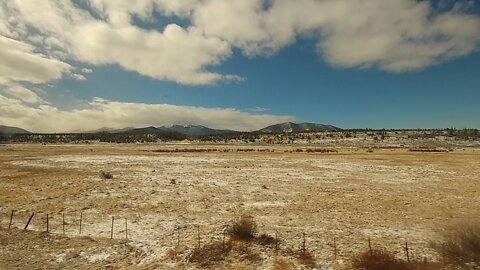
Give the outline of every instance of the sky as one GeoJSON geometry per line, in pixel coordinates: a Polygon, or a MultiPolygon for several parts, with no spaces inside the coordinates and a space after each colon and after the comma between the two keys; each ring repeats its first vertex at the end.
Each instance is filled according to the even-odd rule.
{"type": "Polygon", "coordinates": [[[213,128],[251,131],[273,124],[290,121],[330,124],[343,128],[480,128],[480,1],[464,0],[388,0],[114,0],[0,0],[0,125],[16,126],[35,132],[89,131],[105,127],[113,128],[180,125],[203,125],[213,128]]]}

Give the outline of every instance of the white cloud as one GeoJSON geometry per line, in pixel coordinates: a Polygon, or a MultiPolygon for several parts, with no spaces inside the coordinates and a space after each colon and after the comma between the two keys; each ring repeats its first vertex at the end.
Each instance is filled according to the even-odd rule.
{"type": "MultiPolygon", "coordinates": [[[[268,9],[263,8],[265,2],[258,0],[232,1],[218,0],[208,0],[193,10],[193,23],[210,35],[226,40],[234,46],[241,48],[246,55],[269,55],[276,52],[295,41],[298,36],[306,36],[318,39],[318,52],[328,62],[334,66],[346,68],[376,66],[383,70],[397,72],[419,69],[453,58],[470,54],[479,46],[480,38],[478,31],[480,27],[480,17],[463,12],[469,8],[459,8],[457,4],[449,11],[435,15],[429,1],[401,0],[321,0],[272,0],[268,9]]],[[[471,2],[460,6],[471,6],[471,2]]]]}
{"type": "Polygon", "coordinates": [[[269,110],[266,108],[261,107],[257,106],[256,107],[248,109],[248,111],[255,112],[264,112],[269,110]]]}
{"type": "Polygon", "coordinates": [[[86,80],[85,76],[80,74],[72,73],[69,75],[72,79],[80,81],[82,81],[86,80]]]}
{"type": "Polygon", "coordinates": [[[85,74],[89,74],[93,72],[93,70],[91,69],[86,68],[82,68],[81,71],[81,72],[85,74]]]}
{"type": "Polygon", "coordinates": [[[480,41],[480,15],[468,13],[472,6],[473,1],[458,1],[443,5],[437,11],[430,1],[402,0],[262,0],[115,0],[82,0],[83,5],[77,5],[71,0],[45,0],[39,1],[7,0],[0,3],[0,29],[3,65],[4,69],[2,76],[17,80],[41,83],[61,78],[63,73],[72,68],[64,61],[73,60],[96,66],[116,64],[124,68],[155,79],[173,81],[181,84],[196,85],[212,84],[222,80],[244,80],[236,74],[224,74],[208,70],[213,66],[219,65],[231,57],[233,48],[240,48],[246,56],[271,55],[293,43],[301,36],[317,40],[318,54],[333,66],[344,68],[369,68],[373,67],[392,72],[401,72],[420,69],[458,57],[470,54],[477,49],[480,41]],[[146,22],[155,22],[158,13],[168,16],[181,16],[189,25],[185,27],[171,24],[162,29],[145,29],[133,23],[133,17],[146,22]],[[13,56],[21,65],[11,61],[13,56]],[[88,10],[81,7],[89,6],[88,10]],[[39,68],[47,66],[54,68],[39,68]]]}
{"type": "Polygon", "coordinates": [[[71,69],[71,65],[58,60],[50,58],[34,51],[34,47],[29,44],[6,37],[0,35],[0,77],[6,80],[17,81],[23,81],[35,83],[44,83],[61,78],[63,74],[71,69]]]}
{"type": "MultiPolygon", "coordinates": [[[[318,40],[318,53],[333,66],[352,68],[377,67],[386,71],[400,72],[419,69],[453,58],[469,54],[479,46],[480,17],[467,14],[472,5],[471,1],[456,2],[449,11],[436,14],[428,1],[402,0],[296,0],[244,0],[240,1],[224,0],[182,1],[159,0],[119,1],[95,0],[84,0],[92,9],[86,10],[68,0],[56,1],[52,0],[34,1],[8,0],[0,5],[0,30],[5,57],[12,57],[12,50],[20,51],[57,68],[51,69],[35,69],[38,63],[24,73],[9,74],[9,76],[37,82],[58,79],[69,66],[54,58],[71,59],[95,65],[117,64],[128,70],[160,80],[168,80],[183,84],[200,85],[216,83],[221,80],[239,79],[239,76],[208,71],[208,67],[220,64],[231,56],[233,47],[240,48],[247,56],[272,55],[292,43],[300,36],[307,36],[318,40]],[[133,24],[133,15],[145,21],[155,21],[153,15],[155,10],[168,16],[180,16],[190,21],[191,25],[185,28],[172,24],[162,29],[143,29],[133,24]],[[46,55],[35,53],[35,49],[44,51],[46,55]],[[38,33],[32,34],[28,27],[36,29],[38,33]],[[7,37],[18,37],[16,43],[7,37]]],[[[18,59],[26,61],[26,55],[18,59]]],[[[9,65],[14,63],[4,61],[9,65]]]]}
{"type": "Polygon", "coordinates": [[[231,55],[231,48],[227,43],[217,38],[204,37],[196,28],[185,29],[173,24],[168,25],[162,33],[155,31],[146,31],[134,26],[127,26],[119,28],[114,28],[105,22],[94,22],[77,28],[77,35],[73,36],[71,42],[76,45],[70,48],[71,53],[79,60],[93,65],[112,64],[119,64],[124,68],[156,79],[174,81],[184,84],[201,85],[210,84],[223,79],[228,79],[227,76],[205,70],[204,66],[217,65],[224,59],[231,55]]]}
{"type": "Polygon", "coordinates": [[[149,19],[153,7],[172,8],[168,12],[181,12],[177,6],[160,1],[154,5],[153,1],[107,1],[93,0],[89,1],[93,9],[99,14],[101,19],[92,16],[88,11],[81,9],[70,1],[66,0],[58,1],[48,0],[37,2],[31,1],[11,0],[8,11],[21,21],[44,35],[45,45],[42,49],[52,52],[48,48],[55,48],[55,55],[59,55],[58,50],[63,50],[68,58],[93,65],[102,65],[117,64],[126,69],[155,79],[174,81],[181,84],[198,85],[212,84],[222,80],[237,80],[239,76],[208,71],[208,67],[220,64],[232,54],[231,47],[229,43],[216,37],[205,36],[200,28],[193,27],[183,28],[172,23],[163,29],[153,30],[146,30],[132,24],[132,16],[136,15],[145,20],[149,19]]]}
{"type": "Polygon", "coordinates": [[[46,103],[43,99],[34,92],[33,91],[23,87],[19,85],[0,85],[0,92],[2,92],[8,96],[19,100],[27,103],[38,104],[46,103]]]}
{"type": "Polygon", "coordinates": [[[284,116],[260,114],[252,114],[231,108],[210,108],[164,104],[131,103],[110,101],[99,98],[93,99],[85,109],[62,110],[50,105],[41,105],[37,107],[28,106],[18,100],[0,95],[0,123],[13,126],[20,126],[34,132],[60,132],[76,130],[92,130],[104,127],[120,128],[132,126],[141,127],[180,124],[186,125],[191,124],[199,124],[214,128],[224,128],[242,131],[259,129],[269,125],[281,122],[291,121],[295,118],[288,116],[284,116]]]}
{"type": "Polygon", "coordinates": [[[377,66],[383,70],[398,72],[420,69],[443,61],[452,58],[468,54],[474,51],[479,44],[480,38],[476,29],[480,29],[480,21],[479,17],[450,12],[439,15],[432,15],[428,2],[421,2],[402,0],[383,1],[377,0],[370,0],[368,5],[361,1],[357,1],[341,7],[321,26],[322,36],[318,46],[319,51],[330,64],[340,67],[364,67],[377,66]]]}

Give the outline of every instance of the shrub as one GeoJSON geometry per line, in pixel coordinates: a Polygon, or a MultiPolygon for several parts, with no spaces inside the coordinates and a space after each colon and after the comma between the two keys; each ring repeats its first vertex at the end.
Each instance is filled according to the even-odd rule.
{"type": "Polygon", "coordinates": [[[312,253],[307,250],[300,250],[297,254],[297,258],[300,263],[306,266],[310,267],[314,267],[315,265],[315,259],[312,253]]]}
{"type": "Polygon", "coordinates": [[[448,264],[452,264],[460,267],[464,269],[480,269],[480,224],[461,224],[451,228],[443,236],[441,243],[434,243],[433,246],[442,256],[448,264]]]}
{"type": "Polygon", "coordinates": [[[228,233],[231,239],[236,240],[246,241],[254,239],[257,231],[257,227],[256,223],[253,218],[253,217],[245,215],[244,215],[239,219],[228,229],[228,233]]]}
{"type": "Polygon", "coordinates": [[[102,171],[101,173],[101,177],[104,179],[113,179],[113,174],[109,172],[102,171]]]}
{"type": "Polygon", "coordinates": [[[403,260],[395,258],[394,254],[384,250],[375,250],[369,251],[369,250],[360,254],[353,258],[352,263],[353,269],[370,270],[414,270],[415,266],[406,262],[403,260]]]}
{"type": "Polygon", "coordinates": [[[275,259],[274,257],[272,268],[274,270],[285,270],[294,269],[290,266],[292,265],[284,258],[280,257],[276,257],[275,259]]]}
{"type": "Polygon", "coordinates": [[[205,245],[201,247],[198,247],[193,250],[188,257],[188,261],[196,263],[203,267],[209,266],[217,262],[225,260],[228,255],[232,249],[232,243],[229,241],[225,243],[220,242],[216,242],[205,245]]]}
{"type": "Polygon", "coordinates": [[[277,240],[273,237],[267,234],[263,233],[261,235],[256,238],[256,242],[261,245],[268,246],[268,245],[271,246],[275,245],[275,244],[277,240]]]}

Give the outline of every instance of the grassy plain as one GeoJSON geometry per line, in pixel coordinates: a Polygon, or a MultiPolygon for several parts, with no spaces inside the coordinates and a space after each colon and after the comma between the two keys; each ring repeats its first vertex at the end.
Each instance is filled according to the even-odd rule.
{"type": "Polygon", "coordinates": [[[259,234],[277,235],[280,242],[278,251],[271,245],[233,243],[232,251],[225,258],[204,267],[231,269],[273,269],[280,264],[293,269],[305,267],[295,254],[303,246],[303,232],[308,251],[314,255],[314,265],[328,269],[348,269],[353,255],[368,249],[368,238],[374,247],[385,247],[397,252],[398,258],[406,256],[402,246],[408,241],[410,257],[439,262],[440,257],[430,246],[446,226],[465,221],[480,222],[480,148],[470,148],[438,153],[411,152],[406,149],[376,149],[371,153],[365,148],[337,148],[337,152],[321,153],[296,152],[297,148],[304,150],[309,146],[265,146],[194,143],[190,144],[80,145],[0,145],[0,269],[47,268],[52,269],[101,267],[151,269],[193,269],[203,267],[190,260],[192,252],[198,245],[205,246],[223,240],[223,230],[241,215],[250,215],[255,219],[259,234]],[[26,232],[22,230],[33,211],[35,215],[26,232]],[[110,240],[112,216],[114,216],[114,240],[110,240]],[[113,174],[113,179],[102,178],[101,171],[113,174]],[[10,220],[11,210],[15,210],[11,229],[7,230],[10,220]],[[66,230],[63,236],[62,214],[65,214],[66,230]],[[79,219],[82,211],[82,233],[79,235],[79,219]],[[128,224],[128,240],[125,240],[125,218],[128,224]],[[50,234],[45,233],[47,213],[50,234]]]}

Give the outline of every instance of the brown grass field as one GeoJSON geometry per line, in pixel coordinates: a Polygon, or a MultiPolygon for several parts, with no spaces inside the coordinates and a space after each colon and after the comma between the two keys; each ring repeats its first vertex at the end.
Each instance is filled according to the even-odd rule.
{"type": "Polygon", "coordinates": [[[480,148],[471,148],[435,153],[412,152],[407,149],[375,149],[372,153],[363,148],[340,148],[335,152],[318,153],[296,152],[288,146],[213,145],[196,144],[75,145],[0,145],[0,269],[198,269],[202,268],[221,269],[350,269],[353,256],[368,249],[368,238],[374,248],[389,248],[400,258],[407,256],[402,246],[408,241],[410,258],[438,262],[443,258],[430,247],[446,227],[463,222],[480,222],[480,148]],[[252,217],[256,223],[257,235],[278,236],[278,249],[273,242],[264,243],[256,238],[248,242],[223,240],[229,225],[243,215],[252,217]],[[193,256],[200,253],[209,260],[199,263],[193,256]],[[36,214],[27,230],[23,230],[32,212],[36,214]],[[190,149],[216,149],[216,152],[195,152],[190,149]],[[166,149],[188,149],[183,152],[153,151],[166,149]],[[82,212],[82,234],[78,233],[80,214],[82,212]],[[12,209],[15,210],[10,231],[8,227],[12,209]],[[115,216],[113,241],[111,235],[112,216],[115,216]],[[49,233],[46,232],[46,214],[49,214],[49,233]],[[305,249],[311,258],[302,253],[305,232],[305,249]],[[62,225],[62,214],[65,214],[65,236],[62,225]],[[255,149],[247,152],[236,150],[243,148],[255,149]],[[128,226],[127,241],[125,230],[125,218],[128,226]],[[198,244],[208,250],[198,250],[198,244]]]}

